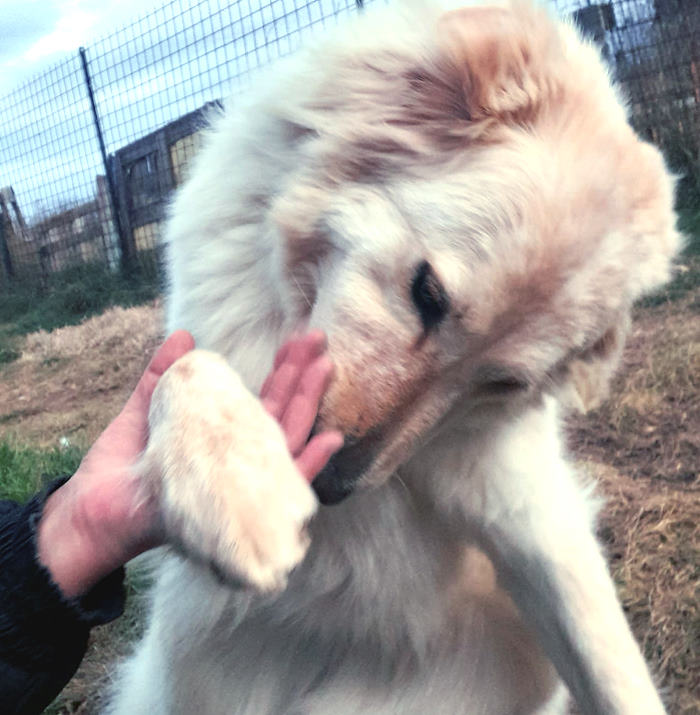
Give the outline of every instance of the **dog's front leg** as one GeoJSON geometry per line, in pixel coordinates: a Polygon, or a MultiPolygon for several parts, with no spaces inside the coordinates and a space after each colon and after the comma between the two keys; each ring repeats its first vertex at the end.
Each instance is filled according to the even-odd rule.
{"type": "Polygon", "coordinates": [[[137,468],[147,493],[157,498],[168,541],[186,556],[208,566],[224,580],[266,590],[283,589],[288,574],[304,557],[309,540],[304,526],[316,510],[317,500],[292,460],[279,425],[245,387],[239,377],[217,354],[195,349],[176,362],[161,378],[154,392],[149,415],[150,435],[148,446],[137,468]]]}
{"type": "Polygon", "coordinates": [[[665,712],[626,622],[593,531],[593,507],[562,456],[554,403],[531,412],[495,437],[486,457],[473,467],[473,473],[460,484],[460,498],[445,500],[444,509],[452,509],[451,523],[461,524],[465,535],[476,536],[495,564],[502,585],[509,591],[522,614],[538,634],[544,648],[584,713],[599,715],[651,715],[665,712]]]}

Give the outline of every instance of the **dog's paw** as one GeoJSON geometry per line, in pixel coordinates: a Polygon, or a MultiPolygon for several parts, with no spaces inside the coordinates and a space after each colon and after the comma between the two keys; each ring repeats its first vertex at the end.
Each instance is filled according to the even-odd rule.
{"type": "Polygon", "coordinates": [[[297,470],[288,452],[281,429],[243,385],[236,373],[219,356],[197,349],[183,357],[164,374],[154,392],[149,419],[150,440],[139,470],[158,497],[168,539],[187,556],[209,565],[224,580],[246,583],[265,591],[283,588],[289,572],[304,558],[309,541],[305,526],[316,510],[317,501],[310,487],[297,470]]]}

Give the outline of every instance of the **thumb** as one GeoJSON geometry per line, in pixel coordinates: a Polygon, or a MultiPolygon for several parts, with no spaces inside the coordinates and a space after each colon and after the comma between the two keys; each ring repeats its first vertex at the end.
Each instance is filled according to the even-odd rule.
{"type": "Polygon", "coordinates": [[[165,371],[178,359],[195,347],[194,339],[188,331],[178,330],[171,334],[155,353],[126,404],[125,409],[140,411],[146,413],[150,405],[152,395],[158,381],[165,371]]]}

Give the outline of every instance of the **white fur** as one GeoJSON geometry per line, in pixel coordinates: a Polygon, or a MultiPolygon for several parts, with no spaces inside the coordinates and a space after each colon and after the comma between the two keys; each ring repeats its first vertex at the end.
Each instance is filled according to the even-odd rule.
{"type": "MultiPolygon", "coordinates": [[[[361,22],[320,54],[303,55],[244,107],[221,116],[174,207],[167,240],[170,276],[168,327],[190,329],[199,346],[222,353],[252,391],[259,388],[276,349],[295,326],[307,322],[326,331],[337,374],[320,411],[320,426],[341,428],[351,437],[381,434],[375,460],[362,475],[355,493],[336,507],[322,507],[310,526],[311,546],[282,593],[262,595],[224,585],[198,563],[170,553],[161,564],[147,635],[122,673],[111,711],[123,715],[179,713],[269,715],[563,713],[567,707],[564,682],[584,713],[638,715],[664,711],[627,626],[593,533],[593,505],[562,455],[558,401],[568,381],[581,378],[573,363],[608,374],[619,352],[626,315],[635,296],[664,280],[677,242],[671,207],[671,184],[655,151],[634,139],[597,55],[567,27],[546,24],[527,6],[515,4],[513,14],[535,57],[519,85],[543,104],[527,125],[495,119],[498,107],[465,125],[464,148],[447,150],[432,133],[393,121],[383,81],[415,66],[441,67],[436,11],[428,8],[361,22]],[[409,291],[416,264],[428,259],[450,297],[451,311],[436,331],[425,336],[409,291]],[[494,394],[494,375],[514,376],[522,388],[494,394]],[[337,170],[357,157],[361,181],[337,170]],[[381,154],[389,139],[400,148],[381,154]],[[546,43],[528,39],[548,31],[546,43]]],[[[182,427],[191,428],[211,383],[204,376],[192,390],[166,386],[162,399],[186,404],[182,427]]],[[[154,460],[155,479],[203,480],[200,471],[179,469],[175,478],[154,460]]],[[[242,440],[257,435],[264,418],[252,412],[249,423],[237,425],[242,440]]],[[[170,425],[155,448],[163,462],[178,428],[170,425]]],[[[202,520],[202,505],[185,504],[183,519],[202,520]]],[[[208,461],[199,447],[185,444],[187,459],[208,461]]],[[[198,560],[227,560],[204,545],[198,560]]],[[[215,513],[207,527],[215,533],[225,525],[215,513]]],[[[281,514],[280,529],[301,527],[281,514]]],[[[463,31],[473,33],[472,15],[466,14],[463,31]]],[[[484,34],[496,17],[484,15],[484,34]]],[[[249,583],[265,586],[244,568],[249,583]]]]}

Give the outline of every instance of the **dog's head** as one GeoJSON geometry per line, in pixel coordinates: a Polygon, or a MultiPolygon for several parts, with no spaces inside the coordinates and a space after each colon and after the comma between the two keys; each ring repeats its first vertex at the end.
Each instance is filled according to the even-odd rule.
{"type": "Polygon", "coordinates": [[[494,411],[515,410],[544,393],[572,383],[586,403],[602,391],[618,357],[631,304],[641,293],[665,282],[678,242],[672,207],[672,181],[658,152],[635,136],[598,55],[571,27],[554,22],[541,11],[521,3],[504,8],[466,8],[414,26],[387,45],[341,43],[324,57],[323,78],[277,109],[299,156],[299,166],[273,210],[285,247],[283,260],[294,306],[327,333],[337,372],[320,410],[319,427],[341,429],[347,444],[314,483],[323,502],[337,502],[358,485],[379,485],[439,430],[486,420],[494,411]]]}

